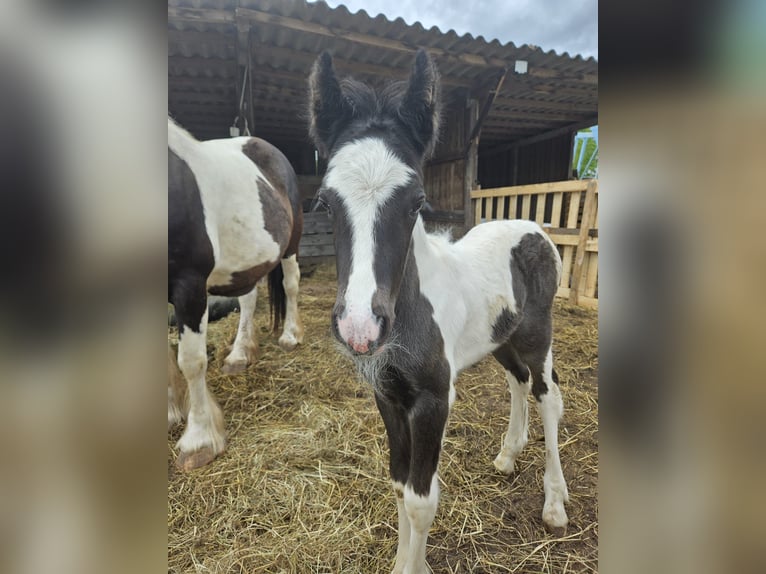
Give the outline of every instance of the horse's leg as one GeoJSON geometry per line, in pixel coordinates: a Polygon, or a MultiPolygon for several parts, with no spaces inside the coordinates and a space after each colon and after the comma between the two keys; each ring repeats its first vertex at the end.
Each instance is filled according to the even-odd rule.
{"type": "Polygon", "coordinates": [[[439,498],[439,487],[437,470],[442,441],[449,410],[448,397],[437,397],[429,393],[425,393],[418,398],[409,412],[410,431],[412,439],[410,473],[404,491],[404,506],[410,527],[410,540],[403,574],[428,574],[429,570],[425,559],[427,538],[437,510],[439,498]]]}
{"type": "Polygon", "coordinates": [[[528,404],[527,399],[531,386],[528,367],[521,360],[515,350],[509,343],[494,352],[494,355],[506,370],[506,377],[511,395],[511,408],[508,429],[503,437],[501,449],[494,462],[496,469],[505,474],[511,474],[514,469],[516,458],[527,444],[528,440],[528,404]]]}
{"type": "Polygon", "coordinates": [[[558,383],[554,374],[552,366],[552,351],[549,347],[543,365],[530,365],[532,377],[532,391],[537,401],[537,407],[542,419],[545,437],[546,455],[546,465],[544,479],[545,500],[542,517],[546,529],[555,534],[562,535],[565,531],[568,520],[563,504],[568,501],[568,491],[561,467],[558,446],[558,424],[563,412],[563,403],[558,383]]]}
{"type": "Polygon", "coordinates": [[[298,309],[298,301],[300,274],[300,268],[295,254],[281,260],[283,275],[283,284],[286,296],[286,309],[285,322],[283,332],[279,339],[279,343],[282,348],[286,350],[291,350],[298,344],[302,343],[304,331],[298,309]]]}
{"type": "Polygon", "coordinates": [[[207,387],[205,378],[207,366],[206,337],[208,313],[206,299],[206,291],[204,278],[192,278],[176,290],[174,300],[179,329],[178,365],[188,384],[189,410],[186,429],[177,444],[180,452],[176,465],[183,470],[190,470],[211,462],[224,449],[225,441],[222,411],[207,387]]]}
{"type": "Polygon", "coordinates": [[[238,299],[240,308],[240,316],[237,334],[231,351],[224,361],[222,372],[226,374],[234,374],[242,372],[257,358],[258,350],[258,343],[254,317],[258,294],[256,284],[252,290],[238,299]]]}
{"type": "Polygon", "coordinates": [[[401,407],[388,402],[376,393],[375,400],[385,425],[389,442],[390,458],[389,467],[393,488],[396,498],[398,514],[398,545],[395,563],[392,574],[402,574],[406,563],[411,535],[410,524],[404,505],[404,490],[408,480],[411,452],[411,436],[406,411],[401,407]]]}
{"type": "Polygon", "coordinates": [[[188,407],[185,400],[184,383],[182,376],[178,369],[176,358],[168,341],[168,430],[181,421],[186,415],[188,407]]]}

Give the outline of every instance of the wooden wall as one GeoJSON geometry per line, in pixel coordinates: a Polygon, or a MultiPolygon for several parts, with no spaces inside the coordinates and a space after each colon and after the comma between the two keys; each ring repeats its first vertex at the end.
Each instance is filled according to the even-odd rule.
{"type": "Polygon", "coordinates": [[[464,101],[452,105],[443,111],[441,129],[441,135],[432,160],[426,164],[424,172],[424,183],[427,196],[430,203],[434,209],[445,211],[462,211],[464,206],[464,181],[465,163],[464,158],[442,161],[446,158],[462,155],[468,135],[465,128],[466,122],[466,115],[464,101]]]}

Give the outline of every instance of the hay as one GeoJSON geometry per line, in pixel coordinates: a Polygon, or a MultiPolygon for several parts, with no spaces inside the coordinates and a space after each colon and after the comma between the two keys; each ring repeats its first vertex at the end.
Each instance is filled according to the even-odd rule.
{"type": "MultiPolygon", "coordinates": [[[[186,474],[176,471],[174,445],[181,432],[176,428],[168,439],[168,571],[172,573],[200,572],[269,573],[388,573],[393,565],[397,539],[395,498],[388,477],[388,453],[383,424],[375,408],[370,389],[357,381],[351,365],[335,351],[328,330],[328,317],[335,298],[334,268],[323,264],[312,277],[302,279],[300,305],[306,329],[305,343],[292,353],[283,352],[267,329],[268,315],[265,293],[259,300],[257,316],[260,323],[261,358],[244,376],[222,376],[220,366],[236,330],[237,314],[210,326],[208,383],[224,408],[229,443],[223,455],[205,468],[186,474]]],[[[565,414],[560,429],[561,459],[570,494],[568,532],[560,539],[546,534],[542,524],[544,453],[541,424],[534,408],[530,412],[530,443],[517,461],[517,472],[509,478],[497,473],[492,465],[508,421],[510,402],[501,367],[490,358],[461,374],[457,386],[458,397],[451,415],[440,466],[442,499],[429,539],[428,560],[435,572],[456,573],[552,572],[595,572],[597,568],[597,314],[556,302],[554,355],[565,402],[565,414]]]]}

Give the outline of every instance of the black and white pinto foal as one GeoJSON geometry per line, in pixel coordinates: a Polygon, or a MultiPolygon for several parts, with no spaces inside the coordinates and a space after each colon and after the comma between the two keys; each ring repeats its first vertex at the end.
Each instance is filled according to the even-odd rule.
{"type": "Polygon", "coordinates": [[[168,298],[174,306],[179,330],[178,365],[188,385],[188,402],[182,395],[179,375],[169,349],[168,428],[188,415],[186,428],[179,442],[178,466],[186,470],[207,464],[225,448],[225,438],[222,412],[206,385],[205,377],[207,366],[206,331],[208,319],[207,293],[239,298],[240,316],[238,331],[231,351],[224,361],[224,373],[242,372],[256,357],[258,344],[253,316],[257,297],[256,283],[268,274],[270,300],[275,332],[285,321],[279,344],[290,350],[302,341],[303,331],[297,305],[300,272],[296,258],[303,220],[296,175],[281,151],[263,140],[251,136],[201,142],[168,118],[168,298]]]}
{"type": "Polygon", "coordinates": [[[379,91],[350,79],[338,82],[328,53],[320,55],[310,77],[310,132],[320,152],[328,156],[328,169],[316,199],[330,211],[334,224],[339,291],[332,315],[333,334],[352,357],[361,374],[373,387],[375,399],[387,431],[390,450],[390,471],[397,499],[399,538],[394,573],[420,574],[428,571],[425,559],[427,535],[437,509],[439,494],[437,466],[450,407],[455,396],[454,383],[459,372],[492,352],[505,369],[512,397],[510,423],[494,465],[503,473],[512,473],[515,460],[527,442],[527,398],[531,388],[544,424],[546,451],[544,522],[549,529],[562,532],[568,521],[564,507],[568,494],[559,459],[557,436],[563,405],[552,363],[552,304],[562,266],[554,245],[537,224],[527,221],[497,221],[475,226],[465,237],[454,243],[444,236],[427,234],[419,212],[424,202],[422,159],[431,152],[437,136],[439,113],[439,78],[433,62],[423,50],[418,52],[409,82],[394,83],[379,91]]]}

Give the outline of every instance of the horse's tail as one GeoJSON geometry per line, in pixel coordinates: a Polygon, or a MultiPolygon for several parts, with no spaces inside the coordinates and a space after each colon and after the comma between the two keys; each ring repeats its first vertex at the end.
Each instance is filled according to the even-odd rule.
{"type": "Polygon", "coordinates": [[[268,287],[270,306],[270,316],[272,321],[274,333],[278,332],[280,327],[286,316],[286,295],[283,283],[284,273],[281,262],[268,274],[268,287]]]}

